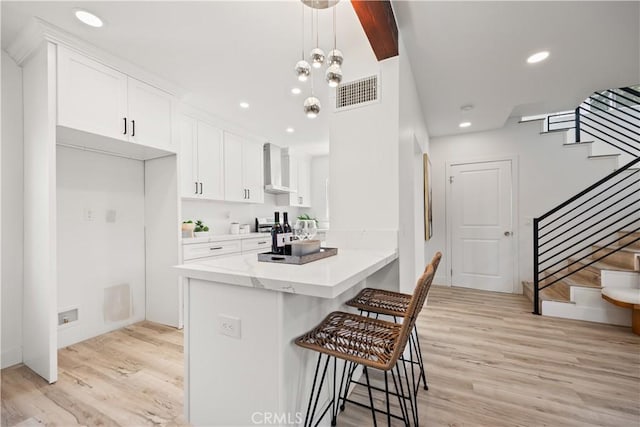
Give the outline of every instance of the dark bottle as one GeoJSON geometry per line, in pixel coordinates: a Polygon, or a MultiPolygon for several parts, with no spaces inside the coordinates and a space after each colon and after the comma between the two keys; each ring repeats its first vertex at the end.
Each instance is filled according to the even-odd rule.
{"type": "Polygon", "coordinates": [[[283,228],[279,221],[279,212],[274,212],[274,225],[271,230],[272,246],[272,253],[277,254],[284,254],[284,246],[282,240],[283,228]]]}
{"type": "Polygon", "coordinates": [[[293,235],[291,227],[288,221],[288,213],[284,211],[283,216],[283,222],[282,229],[283,227],[284,249],[284,255],[291,255],[291,243],[293,235]]]}

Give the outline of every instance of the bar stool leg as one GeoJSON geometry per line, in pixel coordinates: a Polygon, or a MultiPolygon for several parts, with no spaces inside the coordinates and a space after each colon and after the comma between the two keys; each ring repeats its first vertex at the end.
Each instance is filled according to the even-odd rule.
{"type": "Polygon", "coordinates": [[[388,376],[388,372],[384,370],[385,388],[386,405],[387,415],[387,423],[388,427],[391,427],[391,421],[390,400],[389,391],[388,376]]]}
{"type": "Polygon", "coordinates": [[[327,359],[324,365],[323,371],[317,393],[315,398],[315,402],[313,405],[313,409],[309,412],[311,408],[312,404],[314,400],[314,392],[317,381],[318,372],[322,356],[322,353],[319,353],[319,355],[311,391],[310,398],[307,410],[307,414],[305,418],[305,426],[311,426],[313,421],[319,398],[324,382],[326,375],[327,368],[329,363],[330,356],[327,355],[327,359]]]}
{"type": "Polygon", "coordinates": [[[373,419],[374,427],[377,427],[377,423],[375,410],[370,383],[367,366],[363,366],[363,368],[365,375],[366,379],[369,398],[370,402],[370,406],[373,419]]]}
{"type": "MultiPolygon", "coordinates": [[[[393,370],[397,370],[397,363],[395,367],[391,369],[391,374],[399,405],[402,415],[405,426],[409,427],[408,420],[408,416],[406,408],[406,402],[404,397],[401,393],[401,391],[396,380],[396,376],[393,370]]],[[[401,379],[398,377],[398,381],[401,379]]]]}
{"type": "Polygon", "coordinates": [[[418,357],[419,362],[421,371],[420,370],[421,375],[424,385],[424,390],[429,390],[428,384],[426,378],[426,371],[424,367],[424,363],[418,333],[417,328],[414,324],[414,328],[416,344],[418,357]]]}

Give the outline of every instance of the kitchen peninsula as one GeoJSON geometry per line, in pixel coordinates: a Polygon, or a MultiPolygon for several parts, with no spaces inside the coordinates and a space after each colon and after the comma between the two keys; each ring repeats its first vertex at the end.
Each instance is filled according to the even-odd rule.
{"type": "Polygon", "coordinates": [[[397,250],[340,249],[338,255],[303,265],[292,265],[258,262],[256,253],[177,266],[178,271],[185,279],[185,415],[192,425],[250,425],[272,416],[297,423],[298,416],[304,418],[316,356],[294,345],[293,340],[317,324],[331,311],[347,309],[342,304],[370,282],[378,284],[395,283],[387,277],[397,273],[397,250]]]}

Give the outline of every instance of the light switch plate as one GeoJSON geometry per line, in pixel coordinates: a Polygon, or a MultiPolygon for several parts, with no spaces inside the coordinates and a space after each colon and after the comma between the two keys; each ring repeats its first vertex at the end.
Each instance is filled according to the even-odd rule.
{"type": "Polygon", "coordinates": [[[236,338],[241,338],[241,320],[238,318],[222,314],[218,315],[218,326],[220,334],[236,338]]]}

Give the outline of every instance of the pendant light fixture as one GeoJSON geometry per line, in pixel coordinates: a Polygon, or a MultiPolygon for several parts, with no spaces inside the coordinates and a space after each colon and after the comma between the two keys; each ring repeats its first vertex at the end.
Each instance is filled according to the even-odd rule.
{"type": "Polygon", "coordinates": [[[304,5],[303,3],[302,10],[301,33],[302,35],[301,60],[296,63],[295,70],[298,80],[302,82],[307,81],[311,73],[311,68],[308,62],[304,58],[304,5]]]}
{"type": "Polygon", "coordinates": [[[321,107],[320,101],[314,94],[314,83],[312,77],[311,82],[311,96],[307,98],[304,102],[304,111],[307,117],[311,119],[315,118],[320,113],[321,107]]]}
{"type": "MultiPolygon", "coordinates": [[[[325,60],[325,54],[323,50],[319,48],[319,42],[318,19],[318,12],[315,8],[312,12],[315,16],[315,31],[316,47],[311,50],[310,57],[311,65],[315,68],[320,68],[323,64],[325,60]]],[[[314,29],[313,22],[313,18],[312,21],[312,34],[314,29]]]]}
{"type": "Polygon", "coordinates": [[[336,8],[333,8],[333,23],[334,43],[333,50],[331,50],[329,54],[328,61],[329,66],[326,71],[325,78],[326,81],[330,87],[337,87],[340,83],[343,77],[341,69],[341,65],[344,59],[341,51],[336,48],[337,41],[336,28],[336,8]]]}

